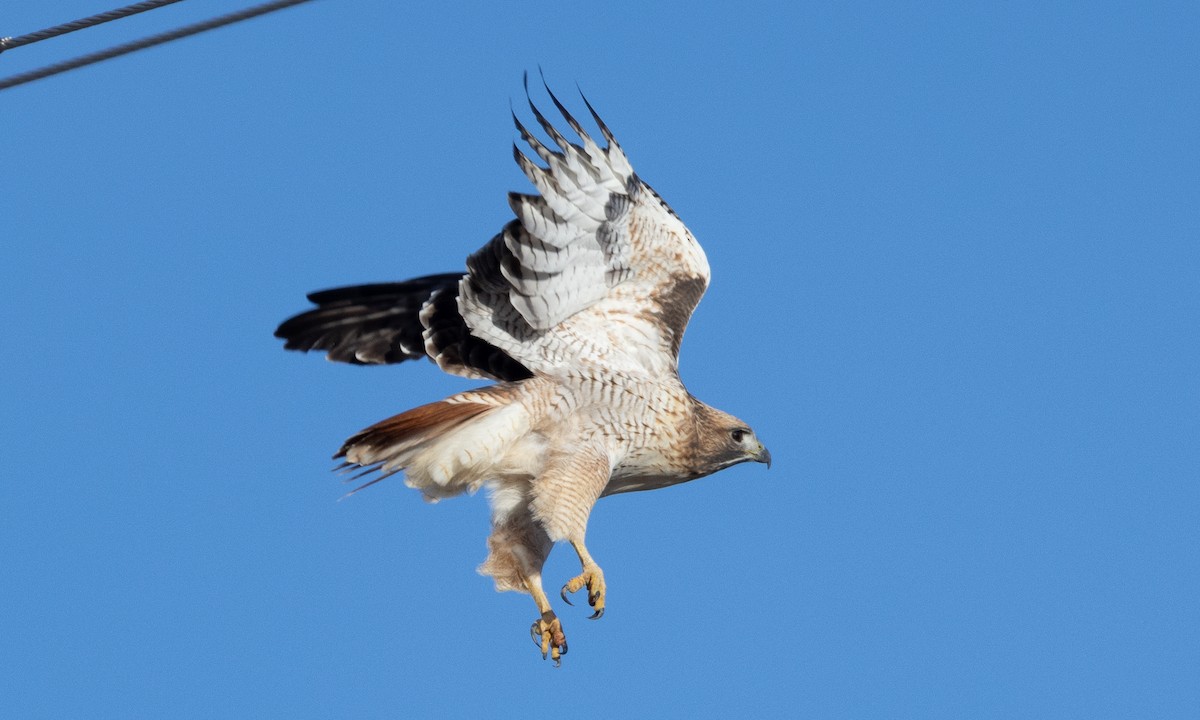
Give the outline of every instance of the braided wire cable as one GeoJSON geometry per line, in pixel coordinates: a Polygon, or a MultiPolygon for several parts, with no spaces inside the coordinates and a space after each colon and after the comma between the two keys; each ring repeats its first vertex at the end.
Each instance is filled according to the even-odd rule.
{"type": "Polygon", "coordinates": [[[0,52],[90,27],[175,3],[182,0],[147,0],[124,7],[119,8],[16,37],[10,37],[0,38],[0,52]]]}
{"type": "Polygon", "coordinates": [[[182,27],[174,30],[158,34],[28,72],[0,79],[0,91],[16,86],[154,46],[238,22],[303,3],[312,0],[278,0],[182,27]]]}

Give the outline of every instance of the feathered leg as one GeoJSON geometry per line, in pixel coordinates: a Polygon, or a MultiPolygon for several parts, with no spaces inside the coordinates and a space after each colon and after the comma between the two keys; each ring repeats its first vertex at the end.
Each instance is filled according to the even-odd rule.
{"type": "Polygon", "coordinates": [[[610,460],[601,448],[583,448],[572,452],[557,454],[533,485],[533,514],[545,528],[548,536],[552,541],[568,540],[581,560],[582,573],[565,584],[560,593],[564,601],[571,604],[566,594],[575,592],[586,586],[588,590],[588,601],[594,610],[593,619],[599,619],[605,612],[606,590],[603,573],[586,548],[584,540],[588,518],[592,508],[607,484],[612,472],[610,460]]]}
{"type": "Polygon", "coordinates": [[[512,590],[530,593],[541,615],[531,626],[531,635],[545,657],[549,656],[557,665],[567,650],[567,643],[561,623],[553,612],[548,598],[542,587],[541,570],[553,544],[543,528],[531,516],[527,493],[528,485],[515,483],[492,488],[493,528],[488,540],[489,556],[478,570],[483,574],[492,576],[498,590],[512,590]]]}

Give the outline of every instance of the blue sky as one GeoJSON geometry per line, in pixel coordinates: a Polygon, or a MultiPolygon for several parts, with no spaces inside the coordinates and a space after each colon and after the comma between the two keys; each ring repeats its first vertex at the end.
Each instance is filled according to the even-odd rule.
{"type": "MultiPolygon", "coordinates": [[[[513,717],[583,715],[650,717],[1194,717],[1200,702],[1200,441],[1200,132],[1200,13],[1194,3],[818,4],[801,3],[417,4],[325,0],[0,94],[1,447],[7,467],[0,513],[0,713],[7,717],[513,717]],[[476,574],[489,524],[482,496],[428,506],[396,480],[343,501],[328,458],[346,436],[383,417],[470,386],[425,364],[358,369],[284,351],[270,333],[316,289],[454,270],[510,217],[504,192],[529,188],[510,156],[509,102],[522,100],[521,73],[539,67],[573,109],[577,82],[617,134],[637,170],[671,203],[705,246],[715,277],[684,342],[680,372],[694,394],[749,421],[774,453],[775,467],[741,466],[688,485],[602,500],[591,518],[589,545],[609,580],[609,611],[599,623],[560,605],[572,650],[558,671],[539,658],[527,636],[534,605],[476,574]]],[[[192,1],[0,55],[0,77],[250,4],[192,1]]],[[[20,34],[113,7],[101,2],[12,0],[0,12],[0,34],[20,34]]],[[[578,572],[572,552],[560,547],[546,568],[552,587],[578,572]]]]}

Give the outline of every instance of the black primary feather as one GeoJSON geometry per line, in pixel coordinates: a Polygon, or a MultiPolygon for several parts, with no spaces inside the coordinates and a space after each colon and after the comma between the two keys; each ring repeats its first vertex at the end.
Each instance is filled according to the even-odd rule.
{"type": "Polygon", "coordinates": [[[430,347],[444,365],[459,365],[499,380],[514,381],[532,377],[528,370],[501,350],[473,336],[458,311],[457,298],[461,273],[423,276],[402,282],[351,286],[311,293],[308,297],[317,307],[286,320],[275,330],[275,336],[285,340],[285,349],[304,351],[326,351],[329,360],[361,365],[397,363],[428,356],[421,313],[428,306],[426,321],[431,332],[430,347]]]}

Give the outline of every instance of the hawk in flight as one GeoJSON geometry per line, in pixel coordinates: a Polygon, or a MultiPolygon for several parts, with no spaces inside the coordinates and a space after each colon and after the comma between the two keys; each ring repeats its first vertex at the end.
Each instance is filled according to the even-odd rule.
{"type": "Polygon", "coordinates": [[[466,260],[466,272],[432,275],[401,282],[338,288],[308,295],[316,307],[283,322],[275,332],[288,349],[326,351],[330,360],[358,364],[388,364],[427,356],[448,373],[498,382],[403,412],[350,436],[334,457],[371,484],[403,471],[406,483],[432,501],[488,488],[492,514],[489,554],[479,571],[494,578],[497,589],[530,593],[541,615],[530,629],[536,644],[557,663],[569,645],[542,585],[542,567],[555,542],[568,541],[578,555],[583,570],[562,587],[561,598],[586,587],[594,619],[604,614],[607,590],[601,569],[584,543],[591,508],[601,496],[663,487],[693,480],[748,460],[770,464],[770,454],[746,423],[691,396],[678,377],[677,358],[686,324],[710,281],[706,254],[676,214],[635,172],[606,125],[583,98],[606,144],[602,148],[547,88],[548,95],[579,141],[566,138],[530,101],[531,112],[554,145],[542,143],[513,115],[517,131],[540,164],[514,144],[514,158],[538,193],[507,195],[516,218],[466,260]]]}

